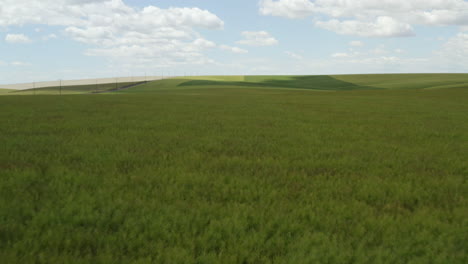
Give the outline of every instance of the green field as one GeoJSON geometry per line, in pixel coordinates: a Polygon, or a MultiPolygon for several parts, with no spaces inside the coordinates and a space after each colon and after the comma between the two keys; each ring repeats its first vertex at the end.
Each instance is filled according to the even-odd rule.
{"type": "Polygon", "coordinates": [[[122,82],[120,83],[109,83],[101,84],[83,85],[65,86],[61,87],[59,86],[39,88],[33,89],[15,90],[0,89],[0,93],[1,95],[3,90],[7,90],[3,94],[12,95],[69,95],[76,94],[95,93],[99,93],[113,90],[117,89],[121,89],[127,87],[143,83],[145,82],[122,82]]]}
{"type": "Polygon", "coordinates": [[[302,89],[322,91],[336,91],[367,90],[402,89],[406,90],[411,89],[431,89],[454,88],[468,88],[468,74],[376,74],[374,75],[344,75],[322,76],[205,76],[165,79],[149,85],[122,91],[123,93],[154,92],[163,89],[181,89],[186,90],[190,88],[218,88],[222,87],[239,88],[263,88],[302,89]]]}
{"type": "Polygon", "coordinates": [[[9,89],[4,89],[0,88],[0,95],[3,94],[5,94],[13,91],[15,90],[9,89]]]}
{"type": "Polygon", "coordinates": [[[468,263],[468,74],[449,75],[227,76],[169,79],[148,83],[110,94],[0,96],[0,263],[399,263],[468,263]]]}
{"type": "Polygon", "coordinates": [[[376,74],[374,75],[335,75],[334,78],[345,81],[357,84],[357,85],[370,86],[381,88],[398,89],[404,88],[405,89],[430,89],[453,88],[467,88],[468,86],[467,80],[468,74],[376,74]]]}

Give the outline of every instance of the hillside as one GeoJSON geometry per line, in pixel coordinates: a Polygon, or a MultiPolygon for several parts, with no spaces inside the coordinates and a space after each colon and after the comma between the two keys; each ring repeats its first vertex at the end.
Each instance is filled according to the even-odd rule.
{"type": "Polygon", "coordinates": [[[121,91],[123,93],[133,93],[150,92],[165,89],[190,89],[203,87],[206,88],[266,88],[289,89],[303,89],[319,91],[339,91],[362,90],[403,89],[431,89],[454,88],[468,88],[468,74],[381,74],[379,75],[336,75],[330,76],[326,75],[296,76],[208,76],[177,78],[168,79],[149,83],[148,84],[121,91]]]}

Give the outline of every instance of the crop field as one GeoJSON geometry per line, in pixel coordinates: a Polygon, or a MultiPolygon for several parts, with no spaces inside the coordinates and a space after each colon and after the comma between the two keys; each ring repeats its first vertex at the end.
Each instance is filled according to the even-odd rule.
{"type": "Polygon", "coordinates": [[[98,93],[125,88],[131,86],[141,84],[146,82],[119,82],[117,83],[110,83],[86,85],[61,86],[46,87],[42,88],[30,89],[17,90],[7,89],[0,89],[0,94],[7,95],[66,95],[92,93],[98,93]]]}
{"type": "Polygon", "coordinates": [[[0,96],[0,263],[400,263],[468,263],[468,74],[429,75],[262,76],[218,76],[159,80],[106,94],[0,96]]]}
{"type": "Polygon", "coordinates": [[[9,89],[1,89],[0,87],[0,94],[5,94],[13,91],[15,90],[9,89]]]}

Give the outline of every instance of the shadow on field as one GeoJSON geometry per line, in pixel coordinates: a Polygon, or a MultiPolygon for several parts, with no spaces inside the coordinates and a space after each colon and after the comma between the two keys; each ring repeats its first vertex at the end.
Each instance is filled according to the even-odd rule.
{"type": "Polygon", "coordinates": [[[232,81],[194,80],[188,81],[177,85],[180,86],[209,86],[213,85],[226,86],[259,87],[257,88],[266,87],[297,88],[301,89],[324,90],[346,90],[369,89],[382,89],[369,86],[362,86],[336,79],[330,76],[323,75],[321,76],[293,76],[282,79],[268,78],[266,76],[258,81],[250,81],[248,76],[244,82],[238,81],[230,82],[232,81]]]}

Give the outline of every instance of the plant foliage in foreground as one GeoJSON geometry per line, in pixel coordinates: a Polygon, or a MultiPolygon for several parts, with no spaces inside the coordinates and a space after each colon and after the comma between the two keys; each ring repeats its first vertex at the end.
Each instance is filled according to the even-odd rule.
{"type": "Polygon", "coordinates": [[[3,263],[467,263],[467,230],[468,89],[418,90],[364,90],[321,92],[299,90],[205,87],[162,87],[156,82],[141,87],[140,93],[115,95],[45,96],[0,96],[0,258],[3,263]]]}

